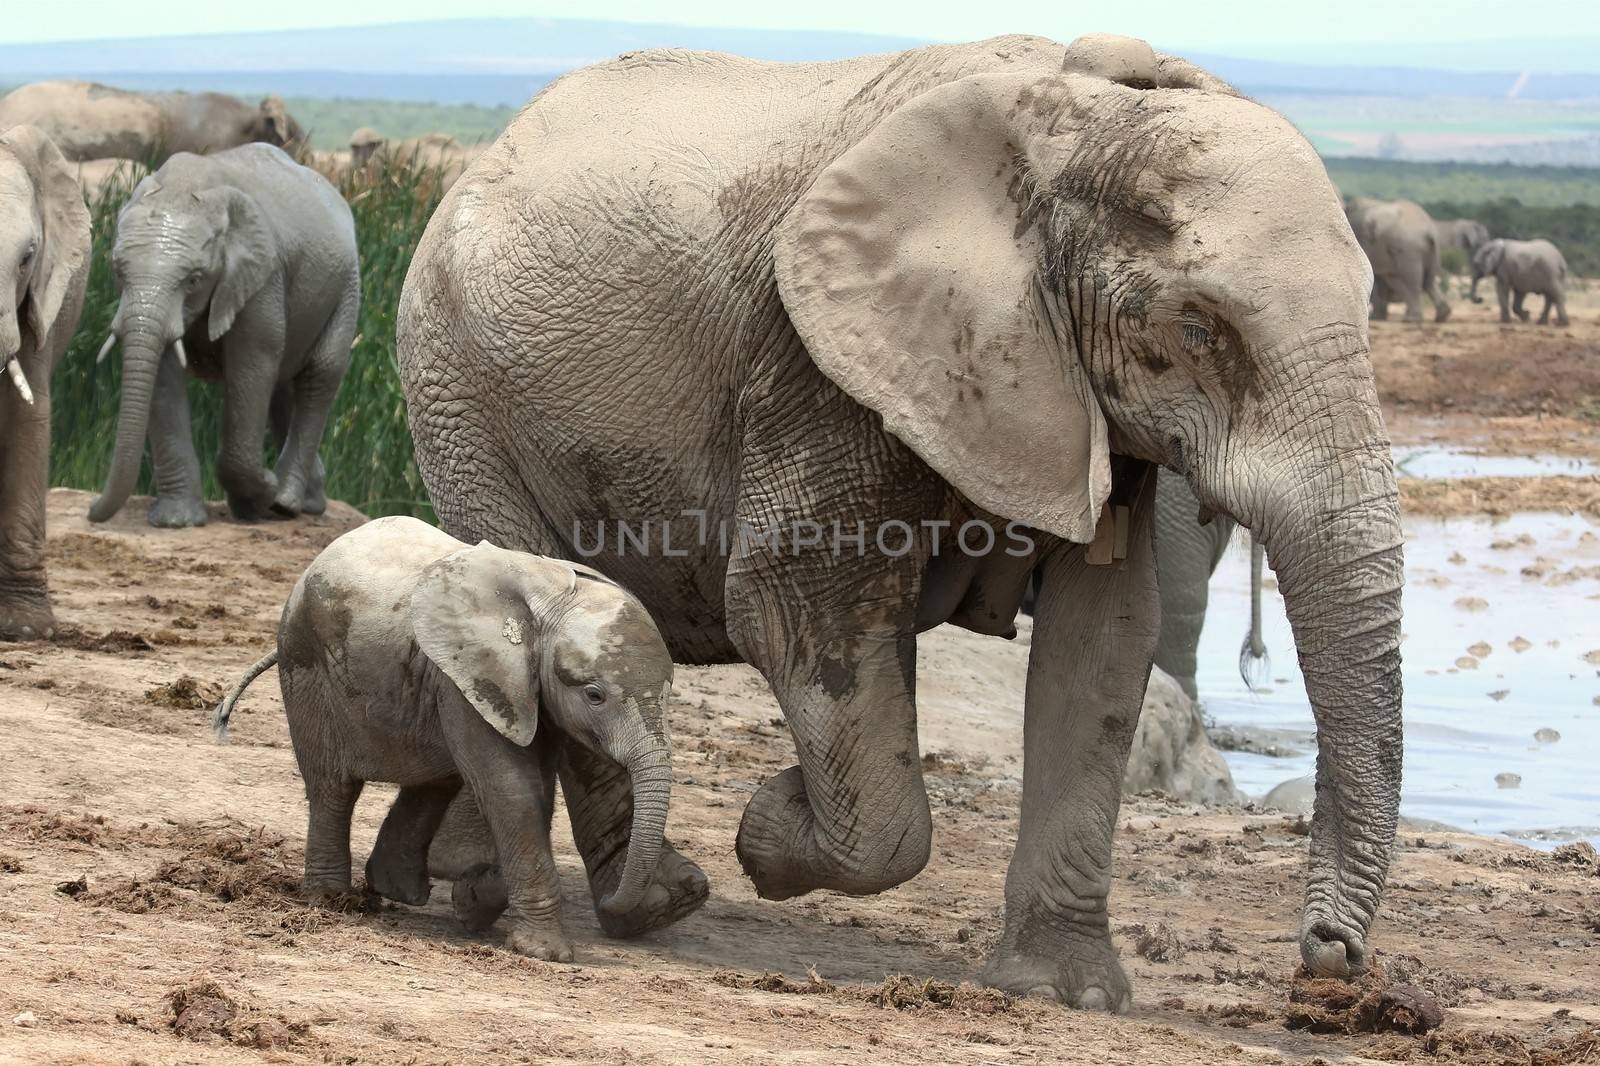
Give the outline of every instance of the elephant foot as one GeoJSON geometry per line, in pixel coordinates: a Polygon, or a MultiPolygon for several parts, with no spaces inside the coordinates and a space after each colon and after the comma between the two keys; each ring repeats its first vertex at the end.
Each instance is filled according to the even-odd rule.
{"type": "Polygon", "coordinates": [[[924,802],[921,819],[885,822],[870,830],[858,830],[855,849],[843,854],[821,848],[816,841],[831,835],[819,832],[800,767],[794,765],[766,781],[747,804],[736,838],[736,854],[762,899],[783,900],[823,888],[858,896],[883,892],[910,879],[926,865],[932,830],[924,802]]]}
{"type": "Polygon", "coordinates": [[[1063,943],[1061,935],[1052,929],[1025,932],[1007,937],[980,977],[983,983],[1012,995],[1047,999],[1079,1009],[1124,1013],[1132,1006],[1131,987],[1107,932],[1101,929],[1063,943]]]}
{"type": "Polygon", "coordinates": [[[256,498],[227,493],[226,500],[230,514],[236,521],[251,523],[263,521],[272,515],[271,507],[264,505],[256,498]]]}
{"type": "Polygon", "coordinates": [[[1520,311],[1516,313],[1518,318],[1524,324],[1530,320],[1530,313],[1523,311],[1520,311]]]}
{"type": "Polygon", "coordinates": [[[203,501],[196,497],[160,496],[152,503],[147,514],[147,521],[151,526],[159,528],[183,528],[205,526],[208,520],[208,513],[203,501]]]}
{"type": "Polygon", "coordinates": [[[467,870],[454,882],[452,890],[452,905],[455,915],[470,932],[481,933],[491,927],[508,905],[508,897],[498,867],[484,862],[467,870]]]}
{"type": "Polygon", "coordinates": [[[0,640],[11,641],[28,641],[52,638],[56,631],[56,621],[47,595],[41,592],[36,595],[8,597],[0,601],[0,640]]]}
{"type": "Polygon", "coordinates": [[[1338,928],[1332,922],[1312,921],[1305,927],[1300,940],[1302,958],[1311,974],[1317,977],[1328,977],[1347,980],[1365,973],[1368,953],[1364,938],[1356,933],[1338,928]]]}
{"type": "Polygon", "coordinates": [[[365,873],[368,887],[387,899],[413,906],[421,906],[427,902],[431,894],[431,881],[428,877],[424,862],[415,857],[408,858],[388,851],[374,851],[367,862],[365,873]]]}
{"type": "Polygon", "coordinates": [[[303,495],[300,505],[300,513],[311,516],[318,516],[324,514],[327,508],[327,500],[324,492],[320,486],[314,489],[307,489],[303,495]]]}
{"type": "Polygon", "coordinates": [[[551,962],[571,963],[575,958],[572,943],[556,928],[545,926],[536,926],[531,928],[519,928],[508,934],[505,942],[508,949],[518,954],[551,962]]]}
{"type": "MultiPolygon", "coordinates": [[[[600,910],[597,903],[595,912],[604,936],[622,939],[636,937],[674,923],[699,909],[709,897],[709,882],[703,871],[693,862],[666,846],[657,865],[652,882],[637,907],[621,915],[609,915],[600,910]]],[[[598,877],[594,886],[596,900],[604,899],[615,884],[602,888],[598,877]]],[[[621,864],[617,864],[617,875],[608,879],[612,883],[620,877],[621,864]]]]}
{"type": "Polygon", "coordinates": [[[1442,306],[1436,309],[1434,321],[1437,323],[1447,322],[1451,315],[1451,309],[1447,306],[1442,306]]]}

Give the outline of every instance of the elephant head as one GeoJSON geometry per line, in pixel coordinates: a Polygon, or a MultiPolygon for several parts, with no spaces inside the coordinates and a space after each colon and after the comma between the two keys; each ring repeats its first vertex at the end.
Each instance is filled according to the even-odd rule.
{"type": "Polygon", "coordinates": [[[282,99],[275,95],[269,95],[262,100],[250,131],[249,140],[268,143],[280,148],[297,159],[306,146],[303,128],[288,113],[282,99]]]}
{"type": "Polygon", "coordinates": [[[669,800],[671,769],[665,715],[674,665],[654,622],[639,602],[615,583],[586,568],[481,544],[439,559],[425,570],[411,599],[410,617],[418,646],[498,734],[519,745],[531,744],[544,717],[565,736],[620,763],[629,772],[633,788],[633,821],[624,872],[616,891],[600,904],[605,914],[622,915],[637,907],[649,885],[661,852],[669,800]]]}
{"type": "Polygon", "coordinates": [[[366,166],[376,153],[382,149],[385,144],[385,138],[373,128],[364,126],[354,131],[351,135],[349,143],[352,167],[359,169],[366,166]]]}
{"type": "MultiPolygon", "coordinates": [[[[157,370],[169,347],[180,364],[187,365],[183,335],[204,318],[205,337],[214,343],[224,336],[246,303],[269,282],[277,256],[276,243],[256,201],[241,190],[221,185],[190,192],[188,182],[168,190],[164,185],[172,163],[139,183],[120,215],[111,259],[121,300],[100,354],[102,359],[119,338],[123,348],[122,390],[115,450],[105,489],[90,507],[90,521],[105,522],[124,505],[137,480],[157,370]]],[[[194,156],[178,155],[173,161],[194,161],[194,156]]]]}
{"type": "Polygon", "coordinates": [[[1319,157],[1289,122],[1193,67],[1132,41],[1075,42],[1061,74],[1009,71],[971,75],[925,92],[894,110],[821,172],[778,228],[774,254],[780,297],[814,361],[962,494],[990,512],[1082,544],[1091,540],[1110,489],[1113,452],[1158,464],[1184,475],[1204,508],[1236,518],[1265,544],[1281,581],[1319,731],[1318,788],[1301,950],[1315,973],[1348,974],[1365,966],[1367,933],[1385,879],[1397,821],[1402,755],[1400,654],[1402,540],[1396,484],[1368,353],[1367,306],[1373,278],[1319,157]]]}
{"type": "Polygon", "coordinates": [[[1483,277],[1494,276],[1498,271],[1505,256],[1505,239],[1491,239],[1485,241],[1473,252],[1471,260],[1472,274],[1470,297],[1473,303],[1481,303],[1482,299],[1477,292],[1478,283],[1483,277]]]}
{"type": "Polygon", "coordinates": [[[76,276],[85,267],[89,251],[90,218],[73,170],[43,131],[31,126],[16,126],[0,134],[0,293],[6,294],[0,308],[0,356],[12,384],[25,402],[34,403],[34,389],[48,390],[50,366],[35,369],[39,379],[29,383],[23,363],[24,356],[43,350],[76,276]]]}

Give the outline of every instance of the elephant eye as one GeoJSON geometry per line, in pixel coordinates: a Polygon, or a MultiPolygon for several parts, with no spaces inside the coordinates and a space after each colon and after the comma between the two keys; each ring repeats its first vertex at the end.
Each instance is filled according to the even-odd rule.
{"type": "Polygon", "coordinates": [[[1211,354],[1224,350],[1226,346],[1226,332],[1220,329],[1210,315],[1193,308],[1186,308],[1183,312],[1181,323],[1181,346],[1185,352],[1192,355],[1211,354]]]}
{"type": "Polygon", "coordinates": [[[605,702],[605,693],[599,685],[591,683],[584,686],[584,694],[587,701],[592,705],[597,706],[605,702]]]}
{"type": "Polygon", "coordinates": [[[25,248],[19,263],[24,266],[28,265],[32,260],[36,253],[37,247],[35,244],[31,244],[25,248]]]}
{"type": "Polygon", "coordinates": [[[185,277],[184,284],[186,288],[192,291],[198,287],[204,276],[202,271],[198,270],[193,270],[185,277]]]}

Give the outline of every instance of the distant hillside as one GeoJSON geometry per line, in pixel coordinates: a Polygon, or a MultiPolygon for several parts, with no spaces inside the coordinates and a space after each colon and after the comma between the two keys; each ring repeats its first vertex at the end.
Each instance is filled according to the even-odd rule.
{"type": "MultiPolygon", "coordinates": [[[[148,77],[187,87],[197,76],[230,88],[263,78],[305,97],[338,95],[496,105],[521,103],[530,79],[542,79],[626,51],[662,45],[723,51],[769,60],[806,61],[898,50],[929,42],[917,38],[848,33],[717,28],[591,20],[522,18],[445,20],[364,27],[0,46],[0,71],[7,82],[66,76],[92,76],[111,83],[145,85],[148,77]]],[[[1600,96],[1600,40],[1508,39],[1487,45],[1337,46],[1285,46],[1244,56],[1216,55],[1168,45],[1253,93],[1295,91],[1413,97],[1445,96],[1504,97],[1514,89],[1522,100],[1600,96]],[[1482,62],[1499,55],[1502,65],[1465,70],[1421,69],[1429,55],[1446,67],[1452,59],[1482,62]]]]}

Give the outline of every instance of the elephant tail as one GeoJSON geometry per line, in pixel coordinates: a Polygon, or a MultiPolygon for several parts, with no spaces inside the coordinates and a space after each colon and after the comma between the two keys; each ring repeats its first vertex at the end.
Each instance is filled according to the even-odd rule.
{"type": "Polygon", "coordinates": [[[241,679],[225,696],[218,706],[214,718],[214,730],[219,743],[226,743],[228,739],[228,726],[235,705],[246,689],[254,680],[277,663],[279,658],[279,651],[275,649],[251,666],[241,679]]]}
{"type": "Polygon", "coordinates": [[[1271,673],[1270,659],[1262,634],[1262,591],[1264,564],[1264,549],[1260,541],[1251,535],[1251,617],[1250,626],[1241,646],[1239,661],[1240,674],[1247,687],[1256,690],[1271,673]]]}

